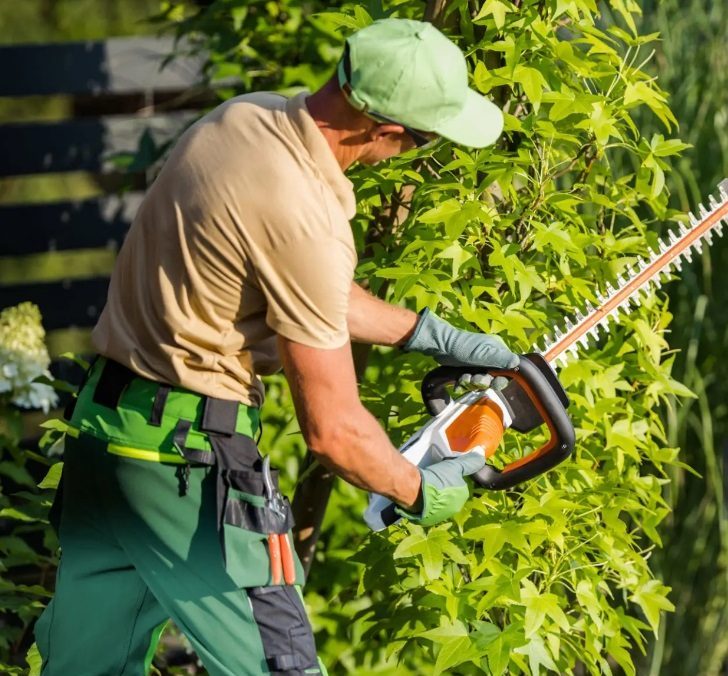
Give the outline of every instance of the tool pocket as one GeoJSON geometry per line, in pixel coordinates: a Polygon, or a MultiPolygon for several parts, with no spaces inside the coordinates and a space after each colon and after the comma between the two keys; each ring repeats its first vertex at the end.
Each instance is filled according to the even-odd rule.
{"type": "MultiPolygon", "coordinates": [[[[279,513],[274,513],[267,505],[264,482],[260,470],[262,463],[254,443],[250,438],[239,435],[218,437],[211,434],[209,438],[214,450],[217,463],[217,510],[221,547],[226,570],[236,585],[242,588],[272,585],[270,554],[268,547],[268,533],[287,533],[293,527],[293,516],[288,501],[283,499],[279,513]],[[255,454],[251,453],[251,444],[255,454]]],[[[277,473],[274,473],[274,482],[277,490],[277,473]]],[[[297,582],[303,582],[297,574],[297,582]]]]}
{"type": "MultiPolygon", "coordinates": [[[[279,510],[272,510],[266,505],[265,489],[260,472],[232,470],[222,470],[222,481],[225,487],[226,496],[223,515],[223,523],[261,533],[286,533],[293,527],[293,520],[288,498],[282,498],[279,510]]],[[[278,490],[277,473],[272,472],[275,490],[278,490]]]]}
{"type": "Polygon", "coordinates": [[[222,511],[221,520],[218,524],[220,535],[222,552],[226,570],[237,586],[242,588],[254,585],[265,585],[270,583],[270,565],[267,547],[267,535],[258,525],[262,520],[265,509],[265,500],[262,489],[256,494],[256,483],[250,480],[252,472],[227,472],[224,476],[218,475],[218,509],[222,511]]]}

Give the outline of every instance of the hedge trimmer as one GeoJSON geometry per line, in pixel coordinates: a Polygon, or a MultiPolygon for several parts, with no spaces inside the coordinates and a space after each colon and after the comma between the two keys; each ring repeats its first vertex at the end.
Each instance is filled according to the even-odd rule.
{"type": "MultiPolygon", "coordinates": [[[[608,284],[605,293],[570,319],[534,352],[521,356],[519,364],[513,370],[481,369],[442,366],[426,374],[422,384],[422,394],[426,409],[434,417],[399,449],[412,464],[423,467],[460,453],[482,452],[488,460],[494,455],[506,429],[511,428],[522,433],[529,432],[546,423],[551,436],[543,446],[498,470],[489,463],[472,477],[479,486],[494,490],[511,488],[552,468],[571,454],[575,440],[573,425],[566,411],[569,401],[553,369],[564,362],[582,346],[608,329],[609,320],[630,306],[640,307],[643,291],[660,285],[662,276],[681,269],[683,261],[690,261],[694,252],[701,252],[704,241],[711,245],[714,235],[721,236],[723,224],[728,225],[728,178],[718,186],[719,200],[709,197],[709,210],[700,204],[697,217],[690,213],[688,225],[682,224],[678,231],[670,231],[651,255],[625,271],[618,279],[616,288],[608,284]],[[456,400],[451,399],[446,387],[456,383],[462,375],[477,373],[507,377],[512,381],[502,390],[491,389],[468,392],[456,400]]],[[[364,519],[373,530],[382,530],[399,519],[391,502],[382,496],[372,493],[364,519]]]]}

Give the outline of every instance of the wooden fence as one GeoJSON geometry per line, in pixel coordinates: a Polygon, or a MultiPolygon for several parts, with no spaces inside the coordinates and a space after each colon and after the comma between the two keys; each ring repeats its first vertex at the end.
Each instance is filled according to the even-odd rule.
{"type": "MultiPolygon", "coordinates": [[[[147,151],[174,138],[215,99],[214,92],[202,85],[203,56],[182,57],[163,64],[174,47],[172,38],[114,38],[101,42],[8,46],[0,48],[0,99],[24,101],[30,118],[0,123],[0,186],[35,179],[63,186],[69,177],[83,176],[87,194],[80,198],[65,194],[37,199],[25,189],[23,204],[0,194],[0,308],[31,300],[40,307],[52,358],[68,350],[84,353],[90,350],[90,333],[105,302],[108,282],[115,256],[141,200],[147,181],[147,171],[120,171],[119,154],[136,152],[140,145],[147,151]],[[68,112],[61,120],[32,119],[33,101],[45,101],[47,97],[62,98],[68,112]]],[[[53,371],[61,377],[70,377],[68,369],[56,363],[53,371]]]]}

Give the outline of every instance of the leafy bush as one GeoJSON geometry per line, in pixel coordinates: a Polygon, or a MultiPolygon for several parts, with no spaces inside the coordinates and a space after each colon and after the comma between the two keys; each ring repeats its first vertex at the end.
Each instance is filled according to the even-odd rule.
{"type": "MultiPolygon", "coordinates": [[[[427,10],[467,51],[474,86],[493,97],[506,111],[506,134],[496,147],[475,152],[443,144],[432,151],[353,172],[360,208],[354,226],[360,253],[359,277],[379,296],[420,309],[427,305],[456,324],[501,333],[517,350],[528,351],[573,311],[592,301],[656,243],[654,223],[674,219],[665,187],[670,157],[687,147],[670,136],[675,121],[662,90],[645,70],[651,36],[638,35],[635,19],[640,7],[631,0],[609,2],[617,22],[604,26],[592,1],[488,0],[483,3],[431,3],[427,10]],[[659,132],[643,138],[632,116],[647,109],[662,126],[659,132]]],[[[669,446],[658,408],[670,396],[691,394],[670,376],[674,355],[667,354],[664,334],[671,317],[663,296],[649,295],[636,315],[624,318],[599,345],[591,345],[559,372],[570,394],[579,443],[575,458],[520,490],[507,493],[480,493],[453,522],[427,530],[408,524],[362,539],[358,520],[364,499],[346,485],[337,486],[307,594],[324,659],[333,669],[353,673],[478,673],[567,672],[580,663],[591,673],[610,672],[616,665],[633,674],[633,652],[644,649],[647,632],[658,630],[661,610],[672,610],[667,588],[649,569],[650,552],[661,543],[658,527],[670,510],[661,493],[670,467],[680,467],[677,449],[669,446]]],[[[422,18],[420,2],[327,7],[295,0],[275,3],[220,0],[186,19],[175,5],[167,10],[181,34],[192,34],[211,51],[212,76],[242,75],[244,88],[316,87],[330,74],[346,33],[384,15],[422,18]]],[[[417,383],[433,364],[426,359],[374,351],[362,388],[363,397],[398,443],[424,422],[417,383]]],[[[512,458],[528,450],[534,440],[509,436],[502,455],[512,458]]],[[[300,443],[279,439],[278,458],[300,443]]]]}
{"type": "MultiPolygon", "coordinates": [[[[671,468],[671,483],[665,487],[666,500],[674,510],[661,529],[665,547],[654,556],[653,566],[674,588],[672,598],[681,611],[668,616],[644,668],[659,674],[717,674],[728,660],[728,529],[724,480],[728,450],[728,367],[722,357],[728,338],[728,287],[721,273],[728,264],[728,239],[725,235],[703,251],[693,266],[685,266],[679,280],[670,286],[671,307],[675,317],[671,325],[670,346],[681,350],[675,362],[675,375],[696,393],[696,399],[671,402],[665,418],[669,442],[682,448],[684,460],[697,470],[699,476],[678,467],[671,468]]],[[[674,201],[687,211],[715,190],[715,184],[728,176],[728,36],[728,4],[704,0],[644,2],[643,32],[661,31],[652,71],[659,72],[663,86],[671,92],[672,110],[681,122],[681,136],[693,145],[667,181],[673,188],[674,201]]],[[[653,120],[641,115],[637,123],[643,131],[654,127],[653,120]]]]}
{"type": "Polygon", "coordinates": [[[38,308],[29,302],[0,311],[0,475],[2,482],[0,493],[0,551],[2,558],[0,565],[0,610],[4,616],[0,628],[0,667],[5,674],[20,673],[24,670],[8,661],[15,662],[19,653],[24,654],[32,622],[41,612],[51,593],[47,588],[53,577],[56,562],[54,554],[58,545],[54,532],[48,527],[47,513],[52,497],[50,489],[56,488],[60,465],[51,468],[46,478],[37,487],[30,466],[32,460],[49,466],[52,461],[21,447],[23,424],[20,408],[39,408],[47,412],[57,401],[56,394],[47,381],[50,376],[48,369],[50,360],[44,342],[44,333],[38,308]]]}

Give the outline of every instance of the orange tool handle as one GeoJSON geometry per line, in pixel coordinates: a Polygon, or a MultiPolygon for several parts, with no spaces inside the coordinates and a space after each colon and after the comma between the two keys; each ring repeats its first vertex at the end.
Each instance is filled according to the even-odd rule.
{"type": "MultiPolygon", "coordinates": [[[[429,412],[435,416],[445,408],[451,400],[446,387],[457,382],[463,374],[488,374],[495,377],[504,376],[515,382],[517,386],[530,402],[528,409],[510,407],[513,414],[513,427],[525,432],[544,422],[550,430],[550,438],[543,446],[530,454],[507,465],[500,471],[488,464],[472,477],[480,486],[495,490],[511,488],[552,468],[571,454],[575,441],[574,429],[565,407],[569,402],[555,375],[540,354],[521,355],[518,366],[510,370],[476,367],[440,367],[427,374],[422,383],[422,395],[429,412]],[[528,422],[519,421],[519,411],[523,411],[523,417],[532,417],[528,422]],[[534,414],[537,424],[532,424],[534,414]]],[[[446,433],[452,450],[462,453],[479,444],[485,449],[486,459],[492,456],[504,432],[504,427],[497,404],[485,398],[469,407],[452,422],[446,433]]],[[[505,406],[509,404],[508,392],[513,386],[512,382],[501,399],[505,406]]]]}
{"type": "Polygon", "coordinates": [[[271,576],[271,585],[277,585],[281,583],[282,575],[281,545],[280,543],[279,534],[275,533],[268,533],[268,540],[271,576]]]}
{"type": "Polygon", "coordinates": [[[296,580],[296,575],[294,558],[287,532],[279,535],[280,548],[282,561],[283,574],[284,580],[287,585],[293,585],[296,580]]]}

